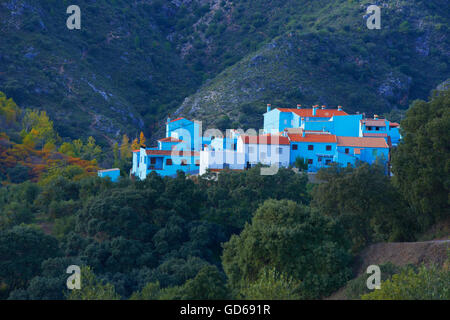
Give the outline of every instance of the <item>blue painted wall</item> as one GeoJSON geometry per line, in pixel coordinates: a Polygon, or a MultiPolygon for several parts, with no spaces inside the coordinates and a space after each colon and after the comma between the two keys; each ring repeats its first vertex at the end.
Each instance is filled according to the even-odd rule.
{"type": "Polygon", "coordinates": [[[117,182],[120,176],[120,171],[118,168],[117,170],[109,171],[105,171],[99,170],[98,172],[98,176],[102,178],[108,178],[113,182],[117,182]]]}

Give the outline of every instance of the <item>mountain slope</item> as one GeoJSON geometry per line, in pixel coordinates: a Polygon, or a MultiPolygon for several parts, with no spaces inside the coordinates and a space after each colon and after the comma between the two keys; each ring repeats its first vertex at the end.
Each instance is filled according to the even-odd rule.
{"type": "Polygon", "coordinates": [[[340,0],[261,0],[257,1],[203,0],[78,1],[82,14],[82,29],[70,31],[66,27],[68,1],[56,0],[0,0],[0,89],[24,108],[46,109],[61,136],[73,138],[93,136],[101,143],[111,143],[125,133],[134,138],[142,129],[151,141],[163,134],[163,120],[170,114],[182,114],[223,127],[234,125],[259,126],[264,104],[343,104],[346,110],[383,112],[395,107],[406,108],[410,99],[425,98],[431,88],[448,77],[449,49],[447,33],[449,5],[447,0],[377,1],[382,8],[382,30],[367,30],[363,16],[370,1],[340,0]]]}
{"type": "Polygon", "coordinates": [[[381,114],[395,108],[407,108],[411,100],[427,97],[431,89],[447,78],[450,49],[446,23],[448,10],[440,11],[421,1],[385,1],[382,11],[382,30],[368,30],[363,18],[367,1],[361,1],[361,6],[353,1],[354,5],[344,4],[339,7],[328,6],[316,12],[316,20],[309,21],[311,17],[303,17],[297,29],[279,36],[256,52],[249,55],[233,66],[227,69],[184,101],[175,114],[206,120],[211,125],[229,125],[260,128],[266,103],[295,106],[298,102],[305,105],[322,104],[334,106],[343,105],[345,110],[352,112],[371,112],[381,114]],[[227,114],[221,119],[217,114],[227,114]]]}

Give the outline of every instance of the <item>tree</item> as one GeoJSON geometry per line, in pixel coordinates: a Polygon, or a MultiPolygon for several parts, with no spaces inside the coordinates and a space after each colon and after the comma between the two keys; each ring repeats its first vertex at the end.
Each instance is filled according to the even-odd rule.
{"type": "Polygon", "coordinates": [[[133,150],[138,150],[140,148],[140,144],[139,143],[138,138],[135,138],[132,143],[131,148],[133,150]]]}
{"type": "Polygon", "coordinates": [[[444,265],[442,269],[435,266],[431,266],[428,268],[423,265],[416,272],[412,266],[406,268],[398,274],[394,274],[390,280],[387,280],[381,283],[381,288],[372,292],[362,296],[362,300],[450,300],[450,294],[449,286],[450,280],[450,272],[447,260],[447,265],[444,265]]]}
{"type": "Polygon", "coordinates": [[[247,288],[242,289],[241,294],[245,299],[252,300],[295,300],[301,297],[299,293],[300,281],[296,281],[291,277],[279,273],[274,268],[268,269],[264,268],[259,277],[255,282],[250,284],[247,288]]]}
{"type": "Polygon", "coordinates": [[[120,155],[122,160],[127,161],[131,158],[132,153],[131,152],[131,148],[129,143],[129,139],[127,135],[125,134],[124,133],[122,140],[122,142],[120,148],[120,155]]]}
{"type": "Polygon", "coordinates": [[[356,168],[334,166],[318,171],[317,178],[324,182],[316,185],[312,191],[313,198],[311,205],[322,213],[340,220],[344,225],[353,244],[352,249],[355,254],[367,245],[374,241],[403,241],[412,240],[416,225],[414,217],[399,193],[390,182],[390,178],[385,175],[383,166],[375,164],[360,163],[356,168]]]}
{"type": "Polygon", "coordinates": [[[306,171],[308,168],[308,164],[306,160],[302,157],[297,157],[295,160],[295,167],[299,169],[301,171],[306,171]]]}
{"type": "Polygon", "coordinates": [[[144,134],[141,130],[140,137],[140,141],[139,143],[141,147],[145,147],[145,145],[146,139],[144,134]]]}
{"type": "Polygon", "coordinates": [[[117,168],[120,166],[119,161],[119,147],[117,142],[116,142],[113,147],[113,152],[114,162],[113,166],[117,168]]]}
{"type": "Polygon", "coordinates": [[[154,282],[150,282],[141,289],[143,290],[133,293],[133,294],[130,298],[130,300],[158,300],[159,297],[161,293],[161,290],[160,285],[158,281],[154,282]]]}
{"type": "Polygon", "coordinates": [[[69,156],[74,157],[76,156],[75,152],[75,148],[74,145],[68,142],[64,142],[60,147],[58,150],[59,153],[62,153],[69,156]]]}
{"type": "Polygon", "coordinates": [[[6,287],[6,294],[12,290],[24,287],[32,277],[38,275],[41,270],[41,263],[45,260],[59,255],[58,243],[56,239],[30,227],[17,226],[9,230],[0,231],[0,284],[6,287]]]}
{"type": "Polygon", "coordinates": [[[105,283],[97,278],[92,269],[88,266],[82,266],[81,269],[81,289],[77,290],[72,290],[66,299],[71,300],[120,300],[120,296],[116,293],[113,285],[109,283],[105,283]]]}
{"type": "Polygon", "coordinates": [[[95,137],[94,139],[91,135],[88,139],[86,144],[84,145],[83,150],[82,158],[86,160],[92,160],[97,159],[98,162],[102,152],[101,147],[97,145],[96,144],[95,137]]]}
{"type": "Polygon", "coordinates": [[[415,101],[406,114],[406,118],[401,123],[403,140],[392,154],[392,170],[394,174],[393,181],[403,195],[419,214],[423,227],[426,228],[437,220],[448,216],[449,212],[450,199],[448,196],[450,192],[450,98],[450,88],[442,91],[434,91],[430,102],[420,101],[415,101]]]}
{"type": "Polygon", "coordinates": [[[258,280],[258,277],[264,268],[274,268],[279,272],[290,276],[296,281],[301,281],[300,290],[302,298],[320,298],[338,288],[352,275],[349,266],[351,256],[347,253],[348,248],[342,228],[330,218],[311,212],[309,208],[288,200],[267,200],[256,212],[250,224],[246,224],[240,235],[233,235],[228,243],[224,244],[222,263],[229,280],[229,284],[236,294],[258,280]]]}
{"type": "Polygon", "coordinates": [[[189,279],[183,286],[182,291],[182,299],[187,300],[220,300],[227,299],[231,296],[226,285],[226,280],[224,275],[214,266],[204,266],[199,272],[194,279],[189,279]]]}

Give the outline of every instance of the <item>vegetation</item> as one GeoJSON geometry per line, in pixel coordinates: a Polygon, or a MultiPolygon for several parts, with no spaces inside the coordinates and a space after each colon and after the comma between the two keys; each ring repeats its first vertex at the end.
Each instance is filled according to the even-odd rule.
{"type": "Polygon", "coordinates": [[[399,273],[392,276],[392,278],[381,283],[381,289],[375,291],[362,296],[362,300],[449,300],[450,298],[449,284],[450,280],[450,272],[447,265],[442,268],[439,268],[435,266],[426,267],[422,265],[417,271],[412,267],[406,268],[399,273]]]}
{"type": "Polygon", "coordinates": [[[428,228],[434,223],[449,216],[450,199],[448,196],[450,192],[450,152],[449,148],[450,142],[449,134],[450,130],[450,89],[435,91],[429,102],[421,101],[414,102],[406,114],[406,118],[401,122],[403,138],[403,142],[392,155],[392,162],[394,175],[394,182],[404,197],[415,208],[424,227],[428,228]]]}

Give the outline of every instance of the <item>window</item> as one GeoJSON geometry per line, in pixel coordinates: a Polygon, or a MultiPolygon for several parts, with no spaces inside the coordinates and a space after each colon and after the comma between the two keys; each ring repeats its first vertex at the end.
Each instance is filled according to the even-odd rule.
{"type": "Polygon", "coordinates": [[[350,162],[347,162],[347,167],[351,167],[352,166],[350,162]]]}
{"type": "Polygon", "coordinates": [[[282,148],[278,147],[277,150],[277,154],[282,154],[282,148]]]}
{"type": "Polygon", "coordinates": [[[331,164],[331,160],[329,159],[328,158],[325,162],[326,165],[330,165],[331,164]]]}
{"type": "Polygon", "coordinates": [[[292,146],[292,150],[298,150],[298,145],[297,144],[293,144],[292,146]]]}
{"type": "Polygon", "coordinates": [[[200,160],[195,160],[195,165],[198,166],[200,165],[200,160]]]}
{"type": "Polygon", "coordinates": [[[313,164],[313,159],[308,159],[308,164],[313,164]]]}
{"type": "Polygon", "coordinates": [[[187,164],[187,160],[186,159],[182,159],[181,162],[181,166],[186,166],[187,164]]]}
{"type": "Polygon", "coordinates": [[[326,147],[326,151],[331,151],[332,150],[332,146],[331,145],[327,145],[326,147]]]}
{"type": "Polygon", "coordinates": [[[349,148],[345,148],[345,153],[348,154],[349,154],[349,148]]]}
{"type": "Polygon", "coordinates": [[[381,129],[378,127],[376,127],[376,131],[379,131],[381,129]]]}
{"type": "Polygon", "coordinates": [[[308,145],[308,150],[314,150],[314,146],[312,145],[308,145]]]}
{"type": "Polygon", "coordinates": [[[172,165],[172,159],[166,159],[166,165],[172,165]]]}
{"type": "Polygon", "coordinates": [[[149,159],[151,160],[150,163],[153,164],[151,165],[156,164],[156,158],[153,157],[149,159]]]}
{"type": "Polygon", "coordinates": [[[322,162],[322,157],[320,155],[318,158],[318,162],[322,162]]]}

